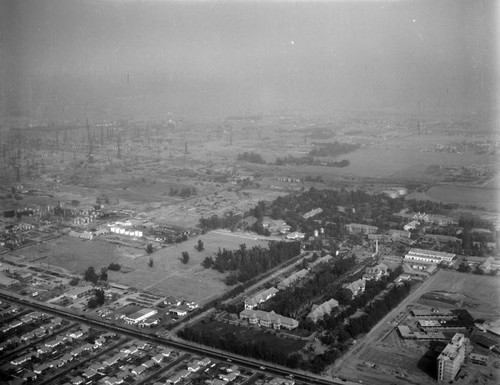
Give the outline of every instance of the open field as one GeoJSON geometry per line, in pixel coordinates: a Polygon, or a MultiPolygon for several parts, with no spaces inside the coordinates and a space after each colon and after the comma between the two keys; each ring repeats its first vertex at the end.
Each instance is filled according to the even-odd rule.
{"type": "MultiPolygon", "coordinates": [[[[408,305],[418,306],[422,305],[449,308],[466,308],[473,316],[488,319],[497,319],[500,315],[500,306],[499,299],[500,281],[499,277],[483,276],[441,270],[414,290],[398,307],[394,309],[380,322],[356,345],[335,363],[333,373],[342,377],[360,379],[367,383],[374,384],[421,384],[435,382],[435,360],[425,356],[428,349],[428,342],[419,343],[400,339],[394,327],[409,313],[407,309],[408,305]],[[444,293],[457,300],[458,306],[443,302],[422,300],[422,295],[430,293],[444,293]],[[375,364],[375,369],[369,366],[375,364]]],[[[498,374],[492,376],[484,383],[494,384],[498,374]]],[[[475,377],[469,378],[470,382],[462,382],[466,384],[472,383],[475,377]]]]}
{"type": "Polygon", "coordinates": [[[122,255],[136,255],[144,253],[137,249],[116,246],[102,240],[95,240],[91,241],[69,236],[62,236],[62,237],[15,251],[12,254],[22,257],[28,262],[32,262],[58,266],[72,273],[82,274],[89,266],[93,266],[98,271],[102,267],[106,267],[112,262],[120,262],[122,255]]]}
{"type": "Polygon", "coordinates": [[[156,251],[150,255],[143,252],[139,255],[131,256],[122,256],[118,261],[128,273],[116,272],[109,272],[109,279],[118,283],[146,290],[156,294],[172,296],[202,303],[222,294],[231,288],[224,284],[223,279],[225,275],[211,269],[206,269],[200,264],[208,256],[215,256],[219,248],[238,249],[240,244],[245,243],[249,248],[257,245],[266,246],[269,238],[261,237],[257,238],[251,234],[214,231],[201,236],[191,238],[187,241],[180,244],[169,245],[156,251]],[[190,258],[187,264],[181,263],[181,255],[184,251],[188,252],[190,258]],[[199,238],[204,242],[204,251],[198,252],[195,248],[199,238]],[[155,265],[151,269],[148,264],[150,257],[155,265]]]}
{"type": "Polygon", "coordinates": [[[219,248],[238,249],[241,244],[246,244],[248,248],[258,245],[266,247],[269,240],[280,238],[258,236],[254,234],[238,232],[221,231],[213,231],[199,237],[194,237],[180,244],[173,244],[157,250],[149,255],[142,249],[116,245],[102,239],[97,239],[92,241],[66,236],[53,240],[21,249],[12,253],[16,259],[21,257],[24,261],[59,267],[67,272],[81,274],[91,265],[98,271],[113,262],[117,262],[123,267],[120,272],[108,271],[109,281],[133,287],[150,291],[156,294],[172,296],[202,303],[222,294],[231,288],[224,284],[223,280],[225,275],[211,269],[205,269],[200,263],[208,256],[215,256],[219,248]],[[189,252],[190,259],[187,264],[183,264],[180,259],[183,251],[189,252]],[[204,242],[204,250],[198,252],[195,248],[199,238],[204,242]],[[150,257],[154,264],[153,269],[148,266],[150,257]]]}
{"type": "MultiPolygon", "coordinates": [[[[500,277],[496,276],[488,276],[471,274],[467,274],[446,270],[440,272],[440,279],[432,281],[431,285],[426,286],[426,293],[430,293],[441,292],[445,294],[452,295],[460,304],[458,307],[467,309],[475,318],[480,318],[495,319],[500,317],[500,277]]],[[[443,301],[442,306],[447,306],[443,301]]]]}

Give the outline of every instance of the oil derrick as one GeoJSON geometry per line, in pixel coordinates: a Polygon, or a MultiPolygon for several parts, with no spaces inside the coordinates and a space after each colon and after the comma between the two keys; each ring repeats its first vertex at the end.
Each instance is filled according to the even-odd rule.
{"type": "Polygon", "coordinates": [[[118,131],[117,140],[117,158],[120,159],[122,158],[121,151],[121,131],[118,131]]]}
{"type": "Polygon", "coordinates": [[[87,136],[88,142],[88,161],[89,163],[93,163],[93,139],[90,134],[90,129],[88,121],[88,119],[86,119],[87,136]]]}
{"type": "Polygon", "coordinates": [[[20,182],[20,168],[19,164],[16,164],[15,168],[16,170],[16,181],[19,182],[20,182]]]}

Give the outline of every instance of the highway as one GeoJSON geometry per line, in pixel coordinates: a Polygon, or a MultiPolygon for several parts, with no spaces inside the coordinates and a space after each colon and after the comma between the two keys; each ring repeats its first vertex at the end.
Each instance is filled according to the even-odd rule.
{"type": "Polygon", "coordinates": [[[264,362],[196,344],[189,343],[185,341],[175,338],[164,339],[145,331],[131,329],[127,327],[108,323],[107,322],[74,313],[59,307],[51,306],[9,294],[0,289],[0,298],[9,301],[38,310],[63,317],[92,326],[102,328],[134,338],[148,341],[159,345],[163,345],[194,354],[206,356],[214,359],[231,362],[231,363],[251,369],[282,377],[293,377],[295,380],[314,385],[347,384],[354,384],[349,382],[330,379],[332,378],[322,377],[309,373],[293,370],[270,363],[264,363],[264,362]]]}

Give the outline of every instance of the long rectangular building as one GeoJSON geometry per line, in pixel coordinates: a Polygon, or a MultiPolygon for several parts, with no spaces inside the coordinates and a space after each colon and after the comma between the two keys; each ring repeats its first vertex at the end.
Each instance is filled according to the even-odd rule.
{"type": "Polygon", "coordinates": [[[423,263],[438,264],[442,262],[447,264],[451,264],[455,258],[457,254],[423,249],[413,248],[405,255],[404,260],[406,262],[418,262],[423,263]]]}

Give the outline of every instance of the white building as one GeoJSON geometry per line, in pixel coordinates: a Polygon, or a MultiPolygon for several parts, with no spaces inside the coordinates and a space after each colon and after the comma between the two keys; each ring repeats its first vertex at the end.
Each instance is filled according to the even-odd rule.
{"type": "Polygon", "coordinates": [[[137,324],[158,313],[159,312],[155,309],[144,308],[123,318],[124,322],[130,324],[137,324]]]}
{"type": "Polygon", "coordinates": [[[417,249],[413,248],[407,253],[404,258],[404,262],[416,262],[432,264],[438,264],[442,262],[447,264],[451,264],[455,258],[457,254],[441,252],[432,250],[417,249]]]}

